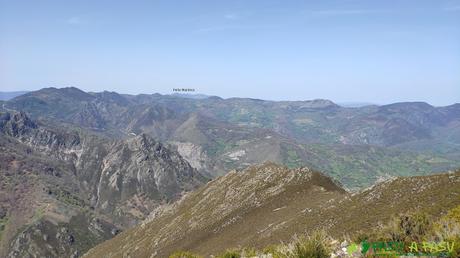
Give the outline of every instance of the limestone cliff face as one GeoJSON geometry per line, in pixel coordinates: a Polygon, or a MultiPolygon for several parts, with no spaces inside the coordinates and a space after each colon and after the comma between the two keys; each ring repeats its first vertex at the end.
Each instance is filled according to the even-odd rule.
{"type": "Polygon", "coordinates": [[[134,203],[142,199],[147,206],[146,212],[156,203],[173,200],[177,199],[184,191],[188,191],[200,185],[204,182],[205,178],[194,169],[176,152],[170,150],[158,142],[144,134],[124,141],[116,142],[112,144],[108,153],[103,159],[102,163],[100,180],[97,187],[97,202],[96,206],[104,211],[111,212],[115,210],[119,213],[124,208],[124,211],[131,211],[128,207],[123,207],[130,203],[134,203]],[[150,202],[145,202],[145,200],[150,200],[150,202]]]}

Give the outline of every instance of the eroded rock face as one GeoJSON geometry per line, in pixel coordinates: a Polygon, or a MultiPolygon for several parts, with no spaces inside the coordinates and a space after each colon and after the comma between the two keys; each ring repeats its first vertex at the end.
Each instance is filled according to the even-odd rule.
{"type": "MultiPolygon", "coordinates": [[[[101,176],[97,189],[97,202],[96,207],[107,212],[111,212],[120,207],[133,201],[132,196],[141,197],[157,203],[174,200],[181,196],[182,192],[191,190],[202,184],[206,179],[193,168],[176,152],[170,150],[163,145],[144,134],[135,137],[122,142],[117,142],[112,145],[109,152],[104,158],[102,162],[101,176]]],[[[152,202],[147,206],[154,206],[152,202]]],[[[149,210],[154,207],[145,207],[149,210]]]]}
{"type": "Polygon", "coordinates": [[[201,146],[194,144],[190,142],[172,142],[173,145],[177,147],[177,150],[182,157],[187,160],[190,165],[200,171],[201,170],[206,170],[207,168],[206,162],[208,162],[208,158],[205,152],[201,146]]]}

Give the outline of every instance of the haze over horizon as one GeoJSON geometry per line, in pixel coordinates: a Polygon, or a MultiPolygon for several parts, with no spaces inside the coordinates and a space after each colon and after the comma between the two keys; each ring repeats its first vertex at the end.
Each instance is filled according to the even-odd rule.
{"type": "Polygon", "coordinates": [[[151,93],[172,94],[174,88],[194,88],[197,94],[216,95],[224,98],[245,97],[272,100],[288,100],[327,99],[337,102],[367,102],[381,104],[405,101],[423,101],[439,106],[460,103],[460,1],[326,1],[319,3],[296,1],[197,1],[193,2],[171,1],[97,1],[22,1],[0,1],[0,91],[34,90],[45,87],[61,87],[74,86],[86,91],[113,91],[130,94],[151,93]]]}

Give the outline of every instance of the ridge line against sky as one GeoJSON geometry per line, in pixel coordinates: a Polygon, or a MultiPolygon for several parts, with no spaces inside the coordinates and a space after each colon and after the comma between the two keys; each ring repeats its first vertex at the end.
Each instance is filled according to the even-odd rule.
{"type": "Polygon", "coordinates": [[[159,94],[165,96],[174,96],[196,98],[196,97],[201,98],[217,97],[224,100],[233,99],[250,99],[266,101],[271,102],[285,102],[308,101],[330,101],[335,104],[345,107],[360,107],[374,105],[381,106],[394,104],[401,103],[426,103],[432,106],[437,107],[444,107],[453,105],[460,104],[460,102],[449,103],[442,105],[436,105],[427,101],[419,100],[411,100],[392,102],[378,102],[356,101],[336,101],[333,99],[324,98],[298,99],[265,99],[254,97],[240,96],[236,96],[224,97],[217,95],[210,95],[199,93],[173,92],[168,93],[150,92],[127,93],[121,92],[112,91],[112,90],[88,91],[72,86],[67,87],[50,87],[42,88],[35,90],[13,91],[0,91],[0,100],[6,101],[12,99],[17,96],[36,91],[49,88],[59,89],[70,88],[75,88],[91,94],[96,93],[108,92],[123,95],[137,96],[138,95],[152,95],[159,94]],[[3,95],[10,95],[11,93],[14,97],[9,97],[3,98],[3,95]]]}
{"type": "Polygon", "coordinates": [[[274,100],[330,99],[339,102],[393,103],[403,101],[424,101],[434,105],[446,105],[460,102],[460,0],[423,1],[361,1],[357,0],[315,1],[244,0],[228,1],[66,1],[49,0],[39,1],[0,1],[0,91],[32,90],[53,86],[60,87],[75,86],[86,91],[108,90],[133,94],[145,92],[173,93],[172,88],[195,88],[197,93],[225,97],[245,97],[274,100]]]}

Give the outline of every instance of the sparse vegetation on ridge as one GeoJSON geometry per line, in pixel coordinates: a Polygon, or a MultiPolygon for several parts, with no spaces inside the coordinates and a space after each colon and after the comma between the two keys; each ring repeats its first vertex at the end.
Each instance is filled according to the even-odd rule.
{"type": "MultiPolygon", "coordinates": [[[[347,254],[342,249],[347,247],[353,242],[359,245],[364,241],[369,243],[378,242],[393,242],[404,243],[404,253],[411,253],[410,246],[414,243],[420,244],[424,242],[441,243],[449,243],[449,246],[453,246],[453,252],[447,253],[448,257],[458,257],[460,253],[460,206],[448,211],[448,214],[436,219],[425,213],[416,212],[401,214],[392,218],[386,225],[375,229],[365,235],[357,233],[342,237],[341,241],[334,240],[323,231],[315,231],[310,235],[298,237],[296,235],[291,242],[274,245],[270,245],[260,250],[250,248],[230,249],[216,256],[210,257],[223,258],[248,258],[252,257],[265,258],[315,258],[342,257],[347,254]]],[[[199,256],[189,252],[176,252],[168,258],[198,258],[199,256]]],[[[360,255],[361,247],[358,245],[357,253],[358,257],[372,257],[371,251],[365,255],[360,255]]]]}
{"type": "MultiPolygon", "coordinates": [[[[276,258],[325,258],[330,257],[331,249],[330,239],[326,236],[325,232],[319,231],[315,231],[309,236],[295,237],[291,242],[284,244],[272,245],[260,250],[253,248],[231,249],[227,250],[224,252],[215,256],[217,258],[239,258],[260,257],[269,258],[267,257],[276,258]]],[[[170,258],[198,258],[200,256],[187,252],[176,252],[168,257],[170,258]]]]}

